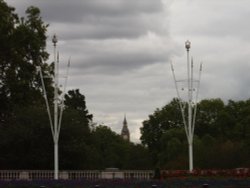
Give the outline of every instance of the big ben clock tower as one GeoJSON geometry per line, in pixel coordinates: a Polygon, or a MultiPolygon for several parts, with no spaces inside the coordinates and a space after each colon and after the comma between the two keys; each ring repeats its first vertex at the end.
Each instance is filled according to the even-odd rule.
{"type": "Polygon", "coordinates": [[[124,117],[123,125],[121,133],[122,138],[125,140],[130,141],[130,135],[129,130],[127,125],[126,114],[124,117]]]}

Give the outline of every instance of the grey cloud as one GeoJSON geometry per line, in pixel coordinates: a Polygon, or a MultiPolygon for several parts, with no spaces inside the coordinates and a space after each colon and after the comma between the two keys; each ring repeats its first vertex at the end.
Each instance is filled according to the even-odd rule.
{"type": "Polygon", "coordinates": [[[160,0],[149,1],[141,0],[135,0],[137,1],[129,0],[108,0],[102,1],[104,0],[74,0],[70,1],[64,0],[60,0],[60,2],[56,1],[50,1],[46,1],[38,2],[37,5],[44,11],[44,15],[50,20],[54,22],[64,22],[64,23],[68,21],[73,22],[78,22],[82,20],[85,16],[88,17],[118,17],[128,16],[132,15],[153,13],[162,11],[162,4],[160,0]]]}
{"type": "MultiPolygon", "coordinates": [[[[101,74],[119,74],[128,72],[133,71],[145,66],[154,64],[159,63],[165,63],[169,62],[171,55],[175,53],[175,45],[172,41],[161,38],[160,42],[157,38],[151,37],[145,37],[134,41],[126,40],[111,40],[95,42],[83,42],[81,48],[74,47],[72,50],[76,53],[80,54],[81,49],[81,56],[72,58],[74,59],[74,63],[72,63],[72,68],[77,72],[81,71],[81,73],[90,74],[96,73],[101,74]],[[165,47],[165,45],[172,46],[169,48],[165,47]]],[[[79,41],[78,47],[81,43],[79,41]]]]}
{"type": "Polygon", "coordinates": [[[79,39],[83,38],[88,39],[127,38],[135,38],[144,35],[148,31],[152,31],[166,35],[168,32],[164,27],[162,23],[163,4],[162,4],[161,0],[135,0],[137,1],[129,0],[74,0],[69,2],[65,0],[55,1],[56,0],[50,1],[27,1],[23,4],[9,0],[13,5],[17,5],[19,11],[24,12],[25,8],[31,5],[38,6],[41,10],[41,14],[44,20],[59,31],[63,34],[66,40],[79,39]]]}
{"type": "Polygon", "coordinates": [[[150,25],[146,23],[141,22],[143,21],[141,20],[131,18],[131,20],[120,20],[120,24],[117,19],[116,22],[112,23],[107,23],[108,21],[104,22],[94,23],[89,24],[89,23],[82,24],[76,25],[78,24],[68,24],[66,28],[65,25],[59,25],[55,24],[55,28],[56,26],[60,32],[61,35],[63,35],[65,40],[91,39],[101,40],[102,39],[128,38],[129,38],[133,39],[146,34],[148,30],[156,30],[156,28],[148,27],[150,25]]]}
{"type": "Polygon", "coordinates": [[[90,39],[112,39],[119,38],[119,39],[123,38],[132,39],[145,35],[150,31],[161,35],[165,35],[165,36],[169,34],[168,29],[166,26],[167,22],[165,24],[161,19],[163,13],[157,13],[159,14],[141,15],[133,16],[129,15],[125,17],[85,17],[83,21],[78,23],[70,23],[64,24],[60,23],[56,23],[52,26],[55,28],[63,35],[65,40],[90,39]]]}
{"type": "Polygon", "coordinates": [[[115,73],[115,72],[119,73],[128,70],[135,69],[139,67],[144,66],[148,64],[156,63],[162,60],[161,58],[156,56],[152,56],[152,54],[145,54],[142,52],[134,54],[117,54],[109,56],[109,54],[104,54],[100,56],[96,57],[97,56],[92,56],[89,60],[88,58],[86,63],[78,64],[76,68],[80,68],[85,69],[96,67],[101,67],[103,72],[106,68],[106,72],[111,72],[115,73]]]}
{"type": "Polygon", "coordinates": [[[6,0],[12,5],[18,9],[20,13],[25,11],[28,6],[37,6],[41,9],[45,19],[52,22],[79,22],[86,17],[114,17],[114,18],[134,15],[155,13],[163,11],[163,5],[161,0],[135,0],[137,1],[131,0],[71,0],[70,2],[67,0],[62,0],[58,1],[52,0],[34,1],[32,0],[22,1],[6,0]]]}
{"type": "Polygon", "coordinates": [[[199,1],[194,1],[187,3],[183,3],[180,7],[182,13],[176,16],[178,17],[177,21],[178,25],[182,25],[182,28],[185,28],[185,33],[181,30],[177,31],[184,34],[188,36],[192,36],[194,38],[208,36],[213,37],[224,38],[233,36],[234,37],[239,38],[249,39],[249,32],[250,28],[249,24],[246,24],[245,20],[250,17],[250,10],[249,12],[250,1],[244,0],[237,4],[234,0],[222,1],[211,1],[201,0],[199,1]],[[185,19],[188,17],[188,20],[185,19]]]}

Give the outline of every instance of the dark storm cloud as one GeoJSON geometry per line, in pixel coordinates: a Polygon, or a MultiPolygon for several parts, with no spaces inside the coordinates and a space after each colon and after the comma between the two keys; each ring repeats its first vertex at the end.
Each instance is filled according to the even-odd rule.
{"type": "Polygon", "coordinates": [[[24,11],[27,7],[32,5],[37,6],[41,9],[41,14],[44,20],[52,26],[50,27],[58,28],[61,34],[65,36],[65,40],[82,38],[89,39],[89,38],[96,39],[121,38],[135,38],[144,34],[148,31],[160,32],[163,34],[169,33],[165,31],[163,33],[163,24],[160,23],[163,11],[163,5],[161,0],[108,0],[71,0],[70,2],[65,0],[55,1],[51,1],[47,0],[43,1],[26,1],[23,4],[9,0],[14,5],[18,6],[18,12],[24,13],[24,11]]]}
{"type": "Polygon", "coordinates": [[[77,70],[82,70],[82,74],[84,71],[85,73],[89,72],[93,73],[108,74],[112,73],[113,74],[122,74],[120,73],[131,71],[135,69],[139,69],[140,67],[144,66],[161,61],[162,60],[158,57],[150,56],[142,53],[140,54],[126,54],[128,55],[122,54],[118,54],[106,57],[104,56],[93,56],[88,59],[88,57],[85,61],[87,62],[78,61],[80,62],[74,62],[76,63],[74,67],[77,70]]]}
{"type": "Polygon", "coordinates": [[[87,40],[78,41],[72,48],[71,42],[73,43],[75,41],[70,41],[66,50],[77,55],[73,57],[74,61],[73,67],[77,72],[81,71],[85,73],[111,74],[119,74],[141,68],[145,66],[161,62],[162,63],[168,62],[171,56],[176,53],[173,47],[175,45],[172,41],[167,38],[159,37],[154,34],[148,33],[146,36],[132,40],[123,39],[117,40],[113,39],[101,41],[96,40],[85,41],[87,40]]]}
{"type": "Polygon", "coordinates": [[[86,18],[88,20],[78,23],[68,23],[64,24],[60,23],[55,23],[54,26],[60,30],[60,34],[64,36],[65,40],[88,39],[107,39],[124,38],[133,39],[145,35],[148,31],[152,31],[156,33],[159,33],[163,35],[167,35],[169,30],[164,29],[162,24],[159,19],[161,16],[159,13],[154,15],[145,15],[131,16],[116,18],[109,17],[107,18],[103,17],[99,18],[96,17],[86,18]]]}
{"type": "Polygon", "coordinates": [[[162,11],[162,5],[161,1],[157,0],[152,1],[144,0],[85,0],[72,0],[69,2],[68,0],[52,1],[47,0],[43,1],[37,2],[37,4],[43,11],[46,18],[51,21],[56,22],[80,22],[85,19],[90,17],[111,17],[115,19],[128,16],[142,14],[148,14],[162,11]]]}
{"type": "Polygon", "coordinates": [[[41,8],[42,14],[50,24],[54,32],[58,33],[59,39],[64,41],[65,56],[73,56],[74,64],[72,67],[77,72],[92,74],[96,73],[101,74],[118,74],[140,68],[146,65],[153,64],[159,62],[164,62],[169,59],[170,50],[163,45],[168,44],[172,44],[166,42],[168,34],[168,27],[163,14],[165,14],[161,0],[138,0],[134,1],[130,0],[90,0],[86,1],[75,0],[71,1],[60,1],[60,3],[53,1],[41,1],[37,2],[37,6],[41,8]],[[162,38],[158,35],[166,37],[162,38]]]}

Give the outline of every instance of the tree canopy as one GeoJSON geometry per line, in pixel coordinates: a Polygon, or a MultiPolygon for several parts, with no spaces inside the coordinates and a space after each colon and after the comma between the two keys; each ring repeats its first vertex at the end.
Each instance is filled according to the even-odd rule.
{"type": "MultiPolygon", "coordinates": [[[[242,101],[237,101],[229,100],[226,104],[220,99],[206,99],[198,102],[198,110],[196,120],[194,142],[194,168],[235,168],[249,165],[250,149],[249,151],[250,141],[249,137],[250,131],[250,123],[249,119],[250,109],[250,100],[242,101]]],[[[141,139],[143,144],[148,147],[155,165],[162,168],[181,169],[186,169],[188,166],[188,158],[187,141],[177,100],[173,99],[171,102],[160,109],[156,109],[152,115],[149,115],[149,119],[144,121],[141,130],[141,139]]]]}
{"type": "MultiPolygon", "coordinates": [[[[46,44],[46,31],[48,25],[43,22],[40,16],[40,10],[35,7],[29,7],[26,11],[26,18],[19,18],[17,14],[14,13],[14,8],[8,6],[5,2],[1,0],[0,3],[0,41],[1,45],[0,50],[0,97],[1,105],[0,109],[1,125],[3,126],[8,120],[16,106],[25,106],[32,105],[43,102],[41,91],[40,76],[36,74],[37,66],[41,66],[45,75],[49,65],[44,62],[48,59],[48,54],[45,50],[46,44]]],[[[49,92],[52,84],[51,79],[47,79],[46,84],[49,92]]]]}

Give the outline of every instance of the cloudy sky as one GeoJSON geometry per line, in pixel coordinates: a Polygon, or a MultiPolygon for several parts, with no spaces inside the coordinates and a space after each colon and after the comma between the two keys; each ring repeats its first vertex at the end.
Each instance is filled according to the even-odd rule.
{"type": "Polygon", "coordinates": [[[48,52],[53,54],[51,38],[55,32],[59,38],[58,49],[60,53],[61,73],[65,72],[65,64],[70,56],[73,65],[71,65],[68,88],[73,89],[79,88],[86,97],[87,107],[94,116],[94,122],[110,126],[113,131],[120,133],[124,116],[126,114],[132,141],[139,142],[141,122],[147,119],[149,114],[153,113],[156,108],[160,108],[176,97],[176,93],[170,65],[171,60],[174,65],[177,78],[184,79],[186,75],[186,52],[184,46],[186,39],[191,41],[191,54],[194,59],[196,73],[199,63],[203,61],[203,69],[199,99],[221,97],[225,102],[229,99],[238,100],[250,98],[250,78],[249,74],[250,68],[250,25],[248,21],[250,17],[250,0],[244,0],[111,0],[22,0],[5,0],[8,4],[15,7],[19,15],[23,15],[27,7],[32,5],[40,7],[43,20],[50,25],[48,31],[48,52]]]}

